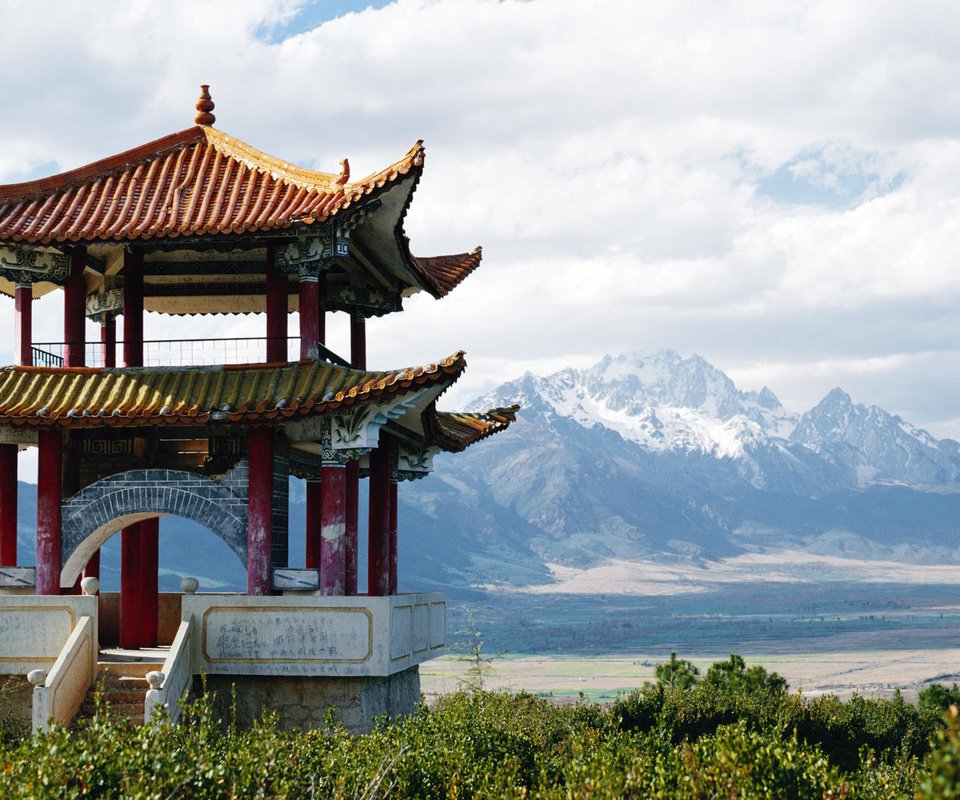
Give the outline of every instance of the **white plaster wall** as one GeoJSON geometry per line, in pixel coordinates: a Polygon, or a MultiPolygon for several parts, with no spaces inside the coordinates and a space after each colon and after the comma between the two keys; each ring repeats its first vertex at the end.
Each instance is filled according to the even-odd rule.
{"type": "Polygon", "coordinates": [[[34,669],[50,669],[57,659],[63,647],[80,618],[86,616],[91,618],[93,641],[96,641],[97,596],[86,596],[1,595],[0,600],[0,674],[23,674],[34,669]]]}
{"type": "Polygon", "coordinates": [[[182,619],[192,619],[198,630],[194,652],[194,671],[210,674],[365,677],[391,675],[439,655],[445,644],[445,597],[441,594],[418,593],[383,597],[336,597],[315,595],[266,597],[203,594],[183,596],[182,619]]]}

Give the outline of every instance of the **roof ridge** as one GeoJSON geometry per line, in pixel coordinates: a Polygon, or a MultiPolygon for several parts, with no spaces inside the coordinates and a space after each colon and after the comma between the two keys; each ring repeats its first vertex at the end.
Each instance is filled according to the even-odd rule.
{"type": "Polygon", "coordinates": [[[266,153],[251,145],[211,126],[204,126],[202,130],[208,142],[222,154],[244,163],[248,168],[262,172],[268,171],[275,178],[281,178],[304,188],[317,188],[320,183],[323,189],[332,190],[339,188],[337,182],[338,175],[324,172],[307,169],[266,153]]]}
{"type": "MultiPolygon", "coordinates": [[[[367,187],[371,184],[381,186],[401,175],[406,175],[414,168],[422,168],[425,157],[425,148],[422,139],[418,139],[403,157],[384,168],[368,175],[359,180],[348,183],[344,188],[349,189],[353,187],[367,187]]],[[[353,194],[348,193],[350,200],[354,199],[353,194]]]]}

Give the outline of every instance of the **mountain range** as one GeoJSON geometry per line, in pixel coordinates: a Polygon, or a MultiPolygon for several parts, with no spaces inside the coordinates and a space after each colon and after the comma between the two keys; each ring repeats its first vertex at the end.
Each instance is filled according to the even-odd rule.
{"type": "MultiPolygon", "coordinates": [[[[842,389],[835,389],[803,415],[787,412],[771,390],[740,391],[730,378],[701,358],[663,351],[608,356],[586,370],[566,369],[546,377],[527,374],[478,400],[478,408],[520,402],[518,420],[510,429],[454,458],[437,458],[436,474],[404,491],[404,505],[423,518],[417,560],[431,565],[423,574],[456,585],[526,587],[563,583],[564,571],[635,562],[699,565],[774,553],[920,564],[960,563],[960,444],[939,439],[880,408],[856,403],[842,389]],[[457,559],[444,560],[443,552],[456,552],[457,559]]],[[[606,574],[597,572],[599,592],[606,574]]]]}

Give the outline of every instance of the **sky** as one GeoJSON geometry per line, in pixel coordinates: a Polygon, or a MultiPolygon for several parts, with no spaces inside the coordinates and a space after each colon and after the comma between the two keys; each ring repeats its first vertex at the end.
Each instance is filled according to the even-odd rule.
{"type": "MultiPolygon", "coordinates": [[[[606,354],[666,348],[703,356],[747,389],[771,388],[790,411],[806,411],[837,385],[865,404],[877,404],[940,436],[960,437],[960,6],[936,0],[643,2],[636,0],[401,0],[382,2],[268,0],[27,2],[0,0],[0,183],[15,182],[72,168],[191,126],[199,83],[210,83],[219,129],[283,160],[334,173],[348,156],[354,177],[379,170],[422,138],[427,148],[425,171],[405,224],[414,254],[437,255],[484,247],[483,265],[442,302],[421,294],[406,301],[406,312],[368,323],[369,365],[380,369],[427,363],[466,349],[469,370],[444,401],[455,406],[519,374],[588,366],[606,354]]],[[[263,320],[245,316],[183,320],[148,315],[148,337],[262,335],[263,320]]],[[[37,302],[35,340],[61,340],[59,295],[37,302]]],[[[11,357],[12,301],[0,304],[0,362],[11,357]]],[[[347,352],[345,319],[332,315],[329,344],[347,352]]]]}

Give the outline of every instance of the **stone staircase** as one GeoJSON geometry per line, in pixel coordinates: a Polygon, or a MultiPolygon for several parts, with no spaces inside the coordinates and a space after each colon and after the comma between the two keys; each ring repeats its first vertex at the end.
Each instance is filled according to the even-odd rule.
{"type": "Polygon", "coordinates": [[[94,717],[96,709],[96,698],[98,691],[107,704],[109,718],[116,719],[126,718],[138,725],[143,725],[144,700],[148,685],[145,677],[148,672],[162,669],[164,656],[152,651],[101,651],[96,682],[89,690],[74,719],[74,723],[94,717]]]}

